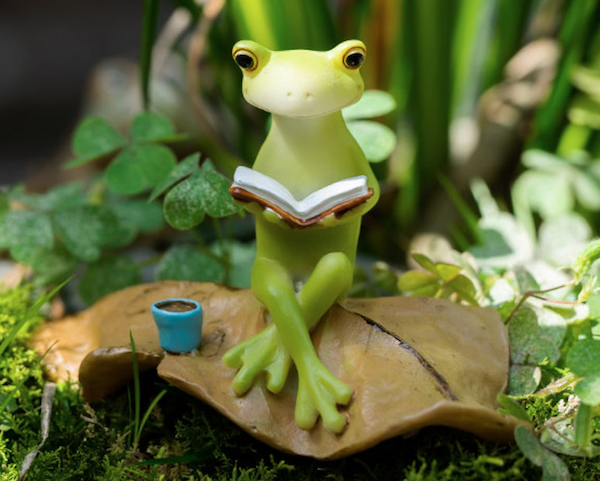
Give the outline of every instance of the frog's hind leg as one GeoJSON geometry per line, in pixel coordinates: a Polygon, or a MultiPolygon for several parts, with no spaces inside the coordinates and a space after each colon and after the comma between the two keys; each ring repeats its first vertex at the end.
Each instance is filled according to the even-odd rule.
{"type": "Polygon", "coordinates": [[[344,405],[350,401],[353,392],[351,388],[331,374],[318,358],[310,337],[309,331],[335,302],[344,298],[350,287],[352,280],[352,265],[344,253],[331,253],[322,257],[313,270],[308,280],[297,296],[293,289],[292,282],[288,273],[279,263],[266,260],[255,268],[258,276],[253,276],[253,289],[257,298],[266,305],[273,319],[282,342],[289,352],[297,368],[299,381],[296,405],[296,423],[303,429],[311,429],[320,415],[326,428],[334,432],[340,432],[345,428],[346,418],[336,410],[338,404],[344,405]]]}
{"type": "Polygon", "coordinates": [[[315,267],[308,280],[299,293],[299,299],[307,326],[309,330],[313,327],[334,303],[343,301],[351,287],[353,276],[353,268],[347,256],[340,252],[333,252],[322,257],[315,267]]]}
{"type": "MultiPolygon", "coordinates": [[[[239,370],[232,382],[232,388],[239,396],[252,387],[257,377],[264,373],[267,378],[267,389],[274,393],[280,392],[285,385],[291,364],[291,358],[283,340],[280,336],[279,322],[275,319],[300,319],[300,326],[304,325],[299,306],[292,287],[292,281],[286,270],[277,262],[262,258],[256,258],[252,273],[252,287],[254,295],[266,306],[270,316],[275,321],[265,328],[262,332],[230,349],[223,357],[223,361],[228,367],[239,370]]],[[[304,326],[304,332],[308,337],[308,332],[304,326]]]]}
{"type": "MultiPolygon", "coordinates": [[[[352,394],[352,389],[331,374],[317,359],[318,367],[314,364],[316,360],[312,358],[308,360],[309,368],[304,376],[301,368],[297,363],[299,375],[298,394],[296,404],[296,419],[299,426],[307,429],[313,426],[321,414],[325,427],[334,432],[341,432],[346,424],[346,420],[337,410],[336,404],[346,404],[350,401],[352,394]]],[[[341,302],[346,296],[352,284],[353,268],[347,256],[343,253],[335,252],[322,257],[298,295],[308,330],[312,328],[335,302],[341,302]]]]}

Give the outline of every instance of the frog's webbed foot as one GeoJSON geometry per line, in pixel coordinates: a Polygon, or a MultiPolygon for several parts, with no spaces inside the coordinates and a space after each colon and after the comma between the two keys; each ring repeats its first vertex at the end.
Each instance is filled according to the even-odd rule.
{"type": "Polygon", "coordinates": [[[321,415],[325,428],[335,433],[341,433],[346,426],[346,417],[338,411],[337,405],[345,405],[350,402],[353,392],[351,388],[331,374],[327,368],[318,361],[305,370],[299,369],[299,381],[295,415],[297,424],[301,429],[310,430],[321,415]]]}
{"type": "Polygon", "coordinates": [[[239,370],[232,382],[231,386],[236,394],[241,395],[251,388],[256,377],[265,372],[267,379],[267,389],[274,393],[280,392],[285,385],[291,364],[291,358],[287,350],[280,341],[275,324],[271,324],[260,333],[230,349],[223,357],[223,361],[228,367],[239,370]]]}

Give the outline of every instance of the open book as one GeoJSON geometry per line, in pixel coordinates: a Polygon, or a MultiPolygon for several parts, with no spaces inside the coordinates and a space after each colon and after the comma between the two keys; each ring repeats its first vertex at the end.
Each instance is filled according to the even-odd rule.
{"type": "Polygon", "coordinates": [[[266,175],[246,167],[239,166],[234,173],[234,181],[229,190],[234,199],[244,202],[254,201],[273,211],[290,224],[302,227],[314,224],[324,217],[333,214],[341,215],[348,210],[364,202],[373,195],[373,189],[367,187],[367,176],[361,175],[341,180],[320,189],[310,194],[302,200],[298,200],[280,183],[266,175]]]}

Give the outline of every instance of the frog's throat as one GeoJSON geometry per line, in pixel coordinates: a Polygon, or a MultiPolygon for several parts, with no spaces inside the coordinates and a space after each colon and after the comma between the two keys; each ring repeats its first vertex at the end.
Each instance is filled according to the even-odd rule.
{"type": "Polygon", "coordinates": [[[292,117],[272,114],[273,127],[285,134],[294,136],[294,138],[300,138],[304,137],[307,141],[324,135],[328,136],[335,133],[339,129],[347,130],[341,111],[338,110],[325,115],[306,117],[292,117]]]}

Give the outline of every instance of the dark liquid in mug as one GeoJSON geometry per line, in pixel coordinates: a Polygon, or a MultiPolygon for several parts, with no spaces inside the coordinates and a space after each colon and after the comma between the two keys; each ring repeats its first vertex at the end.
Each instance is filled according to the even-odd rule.
{"type": "Polygon", "coordinates": [[[180,301],[172,301],[168,302],[164,302],[157,305],[158,309],[165,310],[171,312],[185,312],[193,310],[196,308],[196,305],[188,302],[180,301]]]}

